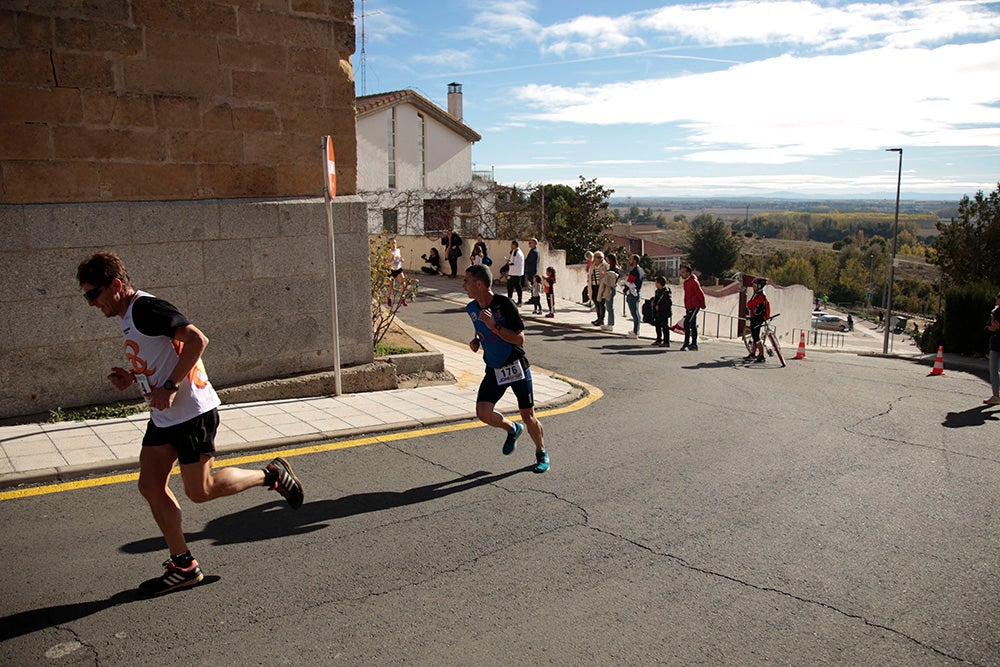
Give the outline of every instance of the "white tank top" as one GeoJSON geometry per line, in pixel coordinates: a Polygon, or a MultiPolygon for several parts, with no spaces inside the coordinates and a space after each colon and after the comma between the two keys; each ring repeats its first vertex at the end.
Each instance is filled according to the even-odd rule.
{"type": "MultiPolygon", "coordinates": [[[[138,290],[133,298],[120,324],[125,346],[125,356],[128,363],[127,369],[136,374],[143,373],[153,388],[161,386],[167,381],[178,360],[183,345],[167,336],[159,335],[147,336],[138,330],[133,320],[133,307],[139,298],[157,298],[150,294],[138,290]]],[[[209,380],[203,362],[200,358],[196,365],[185,379],[178,383],[179,388],[170,407],[164,410],[151,409],[151,419],[157,427],[172,426],[190,420],[219,406],[221,402],[209,380]]]]}

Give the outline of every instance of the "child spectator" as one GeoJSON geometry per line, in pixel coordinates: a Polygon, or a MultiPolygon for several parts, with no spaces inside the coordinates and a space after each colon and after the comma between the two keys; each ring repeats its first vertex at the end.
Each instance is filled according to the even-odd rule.
{"type": "Polygon", "coordinates": [[[542,276],[536,273],[533,277],[531,288],[531,296],[528,301],[529,304],[533,305],[533,314],[541,314],[542,312],[541,304],[542,282],[542,276]]]}
{"type": "Polygon", "coordinates": [[[656,336],[653,346],[670,347],[670,321],[672,317],[672,291],[666,284],[666,278],[658,275],[655,280],[656,289],[653,298],[653,322],[655,329],[656,336]]]}

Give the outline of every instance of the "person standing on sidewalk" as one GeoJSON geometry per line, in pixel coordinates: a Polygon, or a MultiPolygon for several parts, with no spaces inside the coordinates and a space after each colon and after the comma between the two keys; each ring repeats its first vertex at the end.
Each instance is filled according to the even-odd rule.
{"type": "Polygon", "coordinates": [[[672,317],[672,291],[667,285],[666,277],[659,275],[655,279],[655,290],[652,303],[653,315],[653,322],[656,336],[653,346],[670,347],[670,321],[672,317]]]}
{"type": "Polygon", "coordinates": [[[598,291],[598,302],[602,306],[598,312],[606,313],[607,323],[600,326],[600,330],[609,332],[613,331],[615,322],[614,305],[614,297],[616,293],[619,276],[617,270],[617,257],[613,254],[609,253],[607,257],[608,268],[603,275],[598,291]]]}
{"type": "Polygon", "coordinates": [[[995,306],[991,312],[986,329],[990,333],[989,346],[989,372],[992,394],[984,403],[988,405],[995,405],[1000,404],[1000,291],[995,296],[995,306]]]}
{"type": "Polygon", "coordinates": [[[156,522],[165,539],[171,557],[164,563],[166,573],[139,584],[140,593],[157,595],[197,584],[204,578],[198,562],[192,556],[184,537],[180,505],[167,484],[174,464],[179,462],[185,494],[194,502],[204,502],[262,486],[279,492],[294,510],[303,505],[303,487],[285,459],[275,458],[262,471],[229,467],[213,470],[220,400],[209,381],[201,358],[209,339],[170,303],[133,287],[122,260],[114,253],[97,253],[79,265],[76,277],[88,304],[99,309],[106,318],[119,317],[129,369],[113,367],[107,379],[120,392],[136,383],[150,406],[151,417],[143,439],[140,454],[139,490],[149,505],[156,522]]]}
{"type": "Polygon", "coordinates": [[[543,428],[534,411],[533,390],[530,369],[524,350],[524,326],[517,308],[510,299],[492,292],[492,274],[487,266],[477,265],[466,269],[463,286],[471,300],[466,309],[475,329],[475,336],[469,343],[470,349],[476,354],[481,348],[486,366],[484,377],[477,392],[476,416],[483,423],[506,431],[507,436],[502,449],[504,455],[511,455],[521,434],[526,427],[535,445],[536,463],[532,470],[537,473],[545,473],[550,467],[549,456],[544,446],[543,428]],[[496,411],[495,406],[504,394],[508,386],[513,390],[523,423],[512,422],[496,411]]]}
{"type": "Polygon", "coordinates": [[[594,303],[596,312],[596,319],[590,323],[596,326],[603,327],[605,318],[605,303],[599,296],[601,282],[609,267],[609,265],[602,250],[594,253],[593,261],[589,277],[590,284],[589,285],[592,301],[594,303]]]}
{"type": "Polygon", "coordinates": [[[533,237],[528,241],[529,245],[529,250],[525,257],[525,265],[524,274],[522,280],[522,286],[525,290],[530,287],[534,280],[534,276],[539,275],[539,269],[540,255],[537,246],[537,239],[533,237]]]}
{"type": "Polygon", "coordinates": [[[522,293],[523,287],[523,278],[525,271],[525,258],[516,240],[511,240],[511,251],[508,260],[509,268],[507,284],[507,295],[508,299],[512,299],[514,291],[517,291],[517,305],[521,307],[523,299],[522,293]]]}
{"type": "Polygon", "coordinates": [[[636,340],[639,336],[640,322],[639,309],[639,305],[641,297],[641,290],[644,277],[643,269],[639,265],[640,258],[638,254],[633,254],[630,259],[630,268],[623,291],[625,295],[627,305],[633,321],[633,331],[629,333],[628,337],[636,340]]]}
{"type": "Polygon", "coordinates": [[[697,277],[693,274],[692,267],[687,264],[680,266],[680,274],[683,281],[685,315],[683,323],[684,327],[684,343],[680,351],[698,350],[697,341],[698,330],[697,325],[697,317],[699,310],[704,309],[706,305],[704,292],[697,277]]]}

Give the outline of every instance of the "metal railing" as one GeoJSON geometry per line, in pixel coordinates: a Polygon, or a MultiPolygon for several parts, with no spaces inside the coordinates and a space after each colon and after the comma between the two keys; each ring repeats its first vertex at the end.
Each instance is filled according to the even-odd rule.
{"type": "Polygon", "coordinates": [[[812,329],[793,329],[793,342],[796,342],[802,337],[800,332],[804,331],[807,344],[811,347],[828,348],[843,348],[845,343],[846,338],[844,334],[837,332],[812,329]]]}

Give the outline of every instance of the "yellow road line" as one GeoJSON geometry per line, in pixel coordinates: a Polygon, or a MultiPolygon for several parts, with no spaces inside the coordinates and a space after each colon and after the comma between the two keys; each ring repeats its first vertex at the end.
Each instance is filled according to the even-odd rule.
{"type": "MultiPolygon", "coordinates": [[[[216,462],[216,467],[236,466],[268,461],[279,455],[288,458],[380,443],[384,443],[484,427],[478,419],[459,423],[388,433],[341,441],[324,443],[278,451],[227,458],[216,462]]],[[[139,476],[138,472],[113,475],[4,491],[0,491],[0,501],[10,500],[95,487],[137,481],[139,476]]],[[[603,397],[603,392],[598,388],[583,382],[559,377],[563,381],[583,387],[588,391],[587,395],[565,406],[537,412],[538,417],[559,415],[583,409],[603,397]]],[[[171,473],[179,474],[179,468],[175,467],[171,473]]],[[[521,419],[518,415],[509,419],[521,419]]]]}

